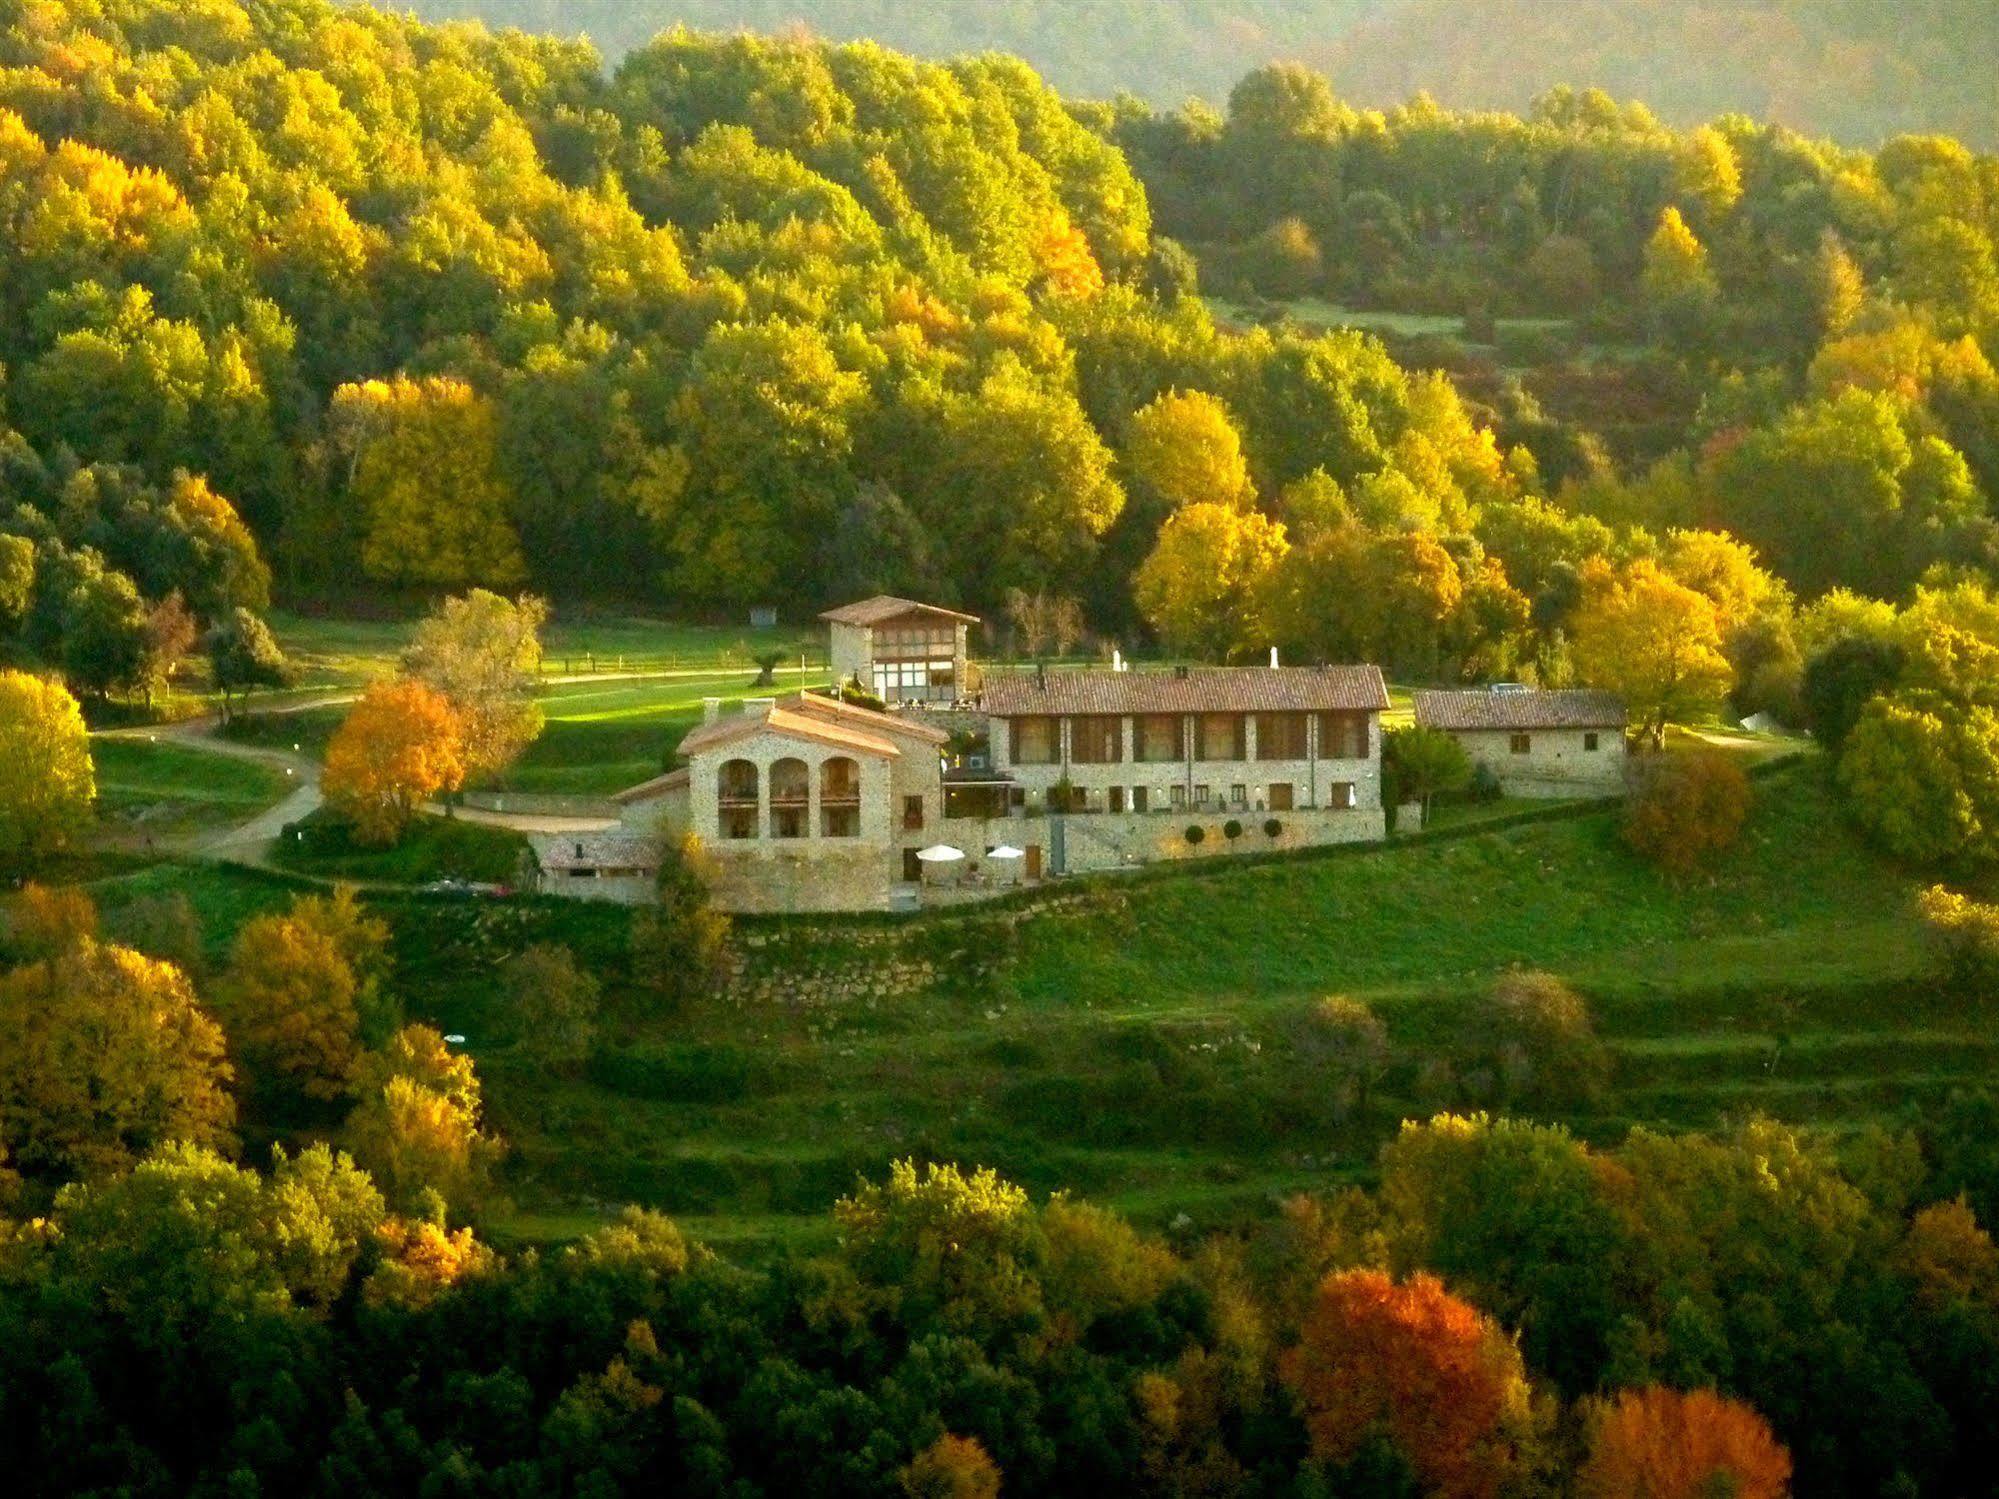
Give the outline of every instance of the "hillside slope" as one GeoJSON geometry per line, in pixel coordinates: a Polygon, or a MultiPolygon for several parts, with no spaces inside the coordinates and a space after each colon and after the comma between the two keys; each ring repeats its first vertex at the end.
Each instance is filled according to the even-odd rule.
{"type": "Polygon", "coordinates": [[[639,46],[672,24],[774,32],[803,27],[835,41],[866,38],[929,57],[1000,50],[1022,56],[1065,94],[1105,98],[1123,90],[1168,106],[1194,95],[1220,101],[1243,73],[1274,59],[1300,60],[1331,73],[1343,94],[1365,105],[1395,103],[1422,89],[1451,106],[1521,108],[1555,83],[1604,87],[1620,98],[1640,98],[1676,122],[1738,111],[1859,144],[1902,132],[1944,132],[1986,145],[1999,144],[1999,109],[1977,63],[1999,57],[1999,9],[1981,0],[1912,0],[1893,7],[1862,0],[1501,0],[1475,6],[1459,0],[1027,0],[1002,7],[958,3],[912,6],[870,0],[416,0],[415,9],[431,19],[470,18],[564,35],[582,30],[613,57],[639,46]]]}
{"type": "Polygon", "coordinates": [[[1665,118],[1685,122],[1736,111],[1856,143],[1872,143],[1898,132],[1944,132],[1987,146],[1999,139],[1999,110],[1981,64],[1999,55],[1999,9],[1981,0],[1912,0],[1890,7],[1859,0],[1568,0],[1554,7],[1537,0],[1493,0],[1473,7],[1460,0],[1408,0],[1355,27],[1323,59],[1341,91],[1370,104],[1396,101],[1424,89],[1452,106],[1521,108],[1553,85],[1600,86],[1619,98],[1640,97],[1665,118]]]}

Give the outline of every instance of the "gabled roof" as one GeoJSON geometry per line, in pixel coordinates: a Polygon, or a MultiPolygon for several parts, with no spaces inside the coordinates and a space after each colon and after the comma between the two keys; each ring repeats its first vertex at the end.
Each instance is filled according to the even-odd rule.
{"type": "Polygon", "coordinates": [[[939,745],[948,744],[950,736],[942,730],[918,720],[894,713],[885,713],[826,694],[817,692],[803,692],[787,700],[784,706],[842,721],[867,732],[901,736],[939,745]]]}
{"type": "Polygon", "coordinates": [[[677,790],[686,789],[690,783],[690,771],[683,767],[615,793],[611,798],[614,802],[626,804],[650,800],[677,790]]]}
{"type": "Polygon", "coordinates": [[[991,674],[986,678],[981,704],[991,718],[1040,715],[1303,711],[1384,711],[1390,703],[1379,668],[1370,664],[1303,668],[1233,667],[1119,671],[1097,670],[991,674]]]}
{"type": "Polygon", "coordinates": [[[930,614],[969,624],[980,623],[977,616],[886,594],[821,612],[819,618],[824,621],[861,626],[869,626],[913,613],[930,614]]]}
{"type": "MultiPolygon", "coordinates": [[[[765,712],[729,715],[697,727],[682,740],[679,753],[690,758],[765,732],[801,739],[882,758],[899,758],[902,750],[876,726],[851,723],[813,708],[801,707],[796,697],[773,706],[765,712]]],[[[873,720],[887,717],[859,709],[873,720]]]]}
{"type": "Polygon", "coordinates": [[[1420,690],[1413,695],[1416,722],[1421,726],[1447,730],[1503,730],[1624,728],[1628,718],[1623,700],[1608,692],[1584,689],[1511,691],[1471,690],[1420,690]]]}
{"type": "Polygon", "coordinates": [[[601,834],[556,834],[534,835],[530,840],[541,868],[546,872],[565,872],[580,869],[632,869],[651,871],[659,867],[658,844],[652,839],[615,833],[601,834]]]}

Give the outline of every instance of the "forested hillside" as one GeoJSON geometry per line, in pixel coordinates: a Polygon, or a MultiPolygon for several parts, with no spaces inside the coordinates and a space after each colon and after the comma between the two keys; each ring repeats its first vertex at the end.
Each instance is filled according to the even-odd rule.
{"type": "Polygon", "coordinates": [[[1537,95],[1556,85],[1601,86],[1621,98],[1643,98],[1666,118],[1686,124],[1734,111],[1857,144],[1874,144],[1901,131],[1944,130],[1987,145],[1999,144],[1999,113],[1983,67],[1999,54],[1999,12],[1982,0],[1650,0],[1495,0],[1079,0],[1033,0],[1001,6],[960,0],[917,6],[862,0],[417,0],[418,12],[559,33],[586,32],[613,56],[637,47],[671,24],[770,31],[802,26],[835,40],[867,38],[934,58],[994,50],[1021,55],[1066,94],[1099,99],[1124,91],[1170,107],[1193,95],[1219,102],[1239,75],[1273,60],[1296,60],[1330,71],[1343,95],[1373,106],[1400,103],[1421,89],[1454,107],[1526,108],[1537,95]]]}

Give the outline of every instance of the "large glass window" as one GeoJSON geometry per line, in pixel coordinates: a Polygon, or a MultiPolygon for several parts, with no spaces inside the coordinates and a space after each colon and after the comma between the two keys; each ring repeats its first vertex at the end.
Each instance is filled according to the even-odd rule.
{"type": "Polygon", "coordinates": [[[821,833],[827,838],[849,838],[858,836],[860,829],[860,776],[857,762],[848,757],[834,757],[822,763],[820,773],[821,833]]]}
{"type": "Polygon", "coordinates": [[[1179,714],[1153,714],[1140,716],[1134,720],[1135,758],[1140,762],[1163,763],[1180,761],[1184,757],[1183,720],[1179,714]]]}
{"type": "Polygon", "coordinates": [[[954,657],[957,643],[957,624],[943,620],[920,620],[875,627],[873,634],[873,653],[875,661],[941,660],[948,662],[954,657]]]}
{"type": "Polygon", "coordinates": [[[758,797],[758,768],[752,761],[737,759],[723,763],[718,782],[718,823],[721,837],[730,840],[754,839],[757,833],[758,797]]]}
{"type": "Polygon", "coordinates": [[[770,836],[775,839],[796,839],[806,837],[808,832],[810,772],[804,761],[794,758],[785,758],[774,762],[770,769],[770,836]]]}
{"type": "Polygon", "coordinates": [[[1197,736],[1196,759],[1208,762],[1238,761],[1244,759],[1244,715],[1228,713],[1201,714],[1196,720],[1197,736]]]}
{"type": "Polygon", "coordinates": [[[1319,727],[1318,757],[1322,759],[1366,759],[1370,753],[1368,726],[1369,720],[1365,714],[1326,712],[1318,715],[1319,727]]]}
{"type": "Polygon", "coordinates": [[[1122,761],[1122,738],[1121,721],[1118,717],[1105,715],[1085,715],[1070,719],[1070,757],[1073,762],[1083,764],[1113,764],[1122,761]]]}
{"type": "Polygon", "coordinates": [[[1260,761],[1301,761],[1307,759],[1308,714],[1288,713],[1260,713],[1256,717],[1256,758],[1260,761]]]}
{"type": "Polygon", "coordinates": [[[1032,716],[1009,720],[1011,763],[1025,765],[1057,763],[1060,759],[1057,720],[1049,716],[1032,716]]]}

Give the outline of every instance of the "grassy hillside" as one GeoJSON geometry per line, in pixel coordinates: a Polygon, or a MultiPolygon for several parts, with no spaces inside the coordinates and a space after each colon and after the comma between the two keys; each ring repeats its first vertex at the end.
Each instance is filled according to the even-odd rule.
{"type": "Polygon", "coordinates": [[[1391,847],[1064,887],[1020,907],[909,921],[764,921],[739,928],[741,969],[728,994],[680,1015],[628,982],[627,912],[552,902],[395,904],[404,989],[413,1011],[470,1037],[499,1127],[512,1139],[510,1230],[530,1236],[571,1232],[602,1206],[635,1199],[665,1207],[719,1243],[762,1244],[800,1232],[855,1176],[905,1154],[984,1161],[1041,1190],[1069,1187],[1146,1219],[1230,1220],[1281,1192],[1364,1174],[1381,1139],[1405,1113],[1508,1103],[1491,1078],[1435,1066],[1456,1056],[1474,1003],[1494,975],[1520,964],[1555,970],[1584,988],[1618,1060],[1611,1093],[1573,1123],[1602,1138],[1635,1123],[1708,1126],[1750,1109],[1852,1129],[1993,1076],[1999,1054],[1984,1028],[1932,998],[1905,875],[1878,862],[1848,834],[1810,762],[1760,778],[1762,803],[1741,856],[1714,878],[1674,887],[1624,852],[1607,811],[1418,839],[1391,847]],[[511,1051],[508,1019],[495,1009],[495,965],[530,941],[563,941],[609,982],[609,1011],[597,1053],[579,1077],[554,1076],[511,1051]],[[1326,1078],[1296,1040],[1308,1004],[1331,991],[1365,998],[1387,1023],[1399,1053],[1365,1117],[1342,1116],[1326,1078]]]}

